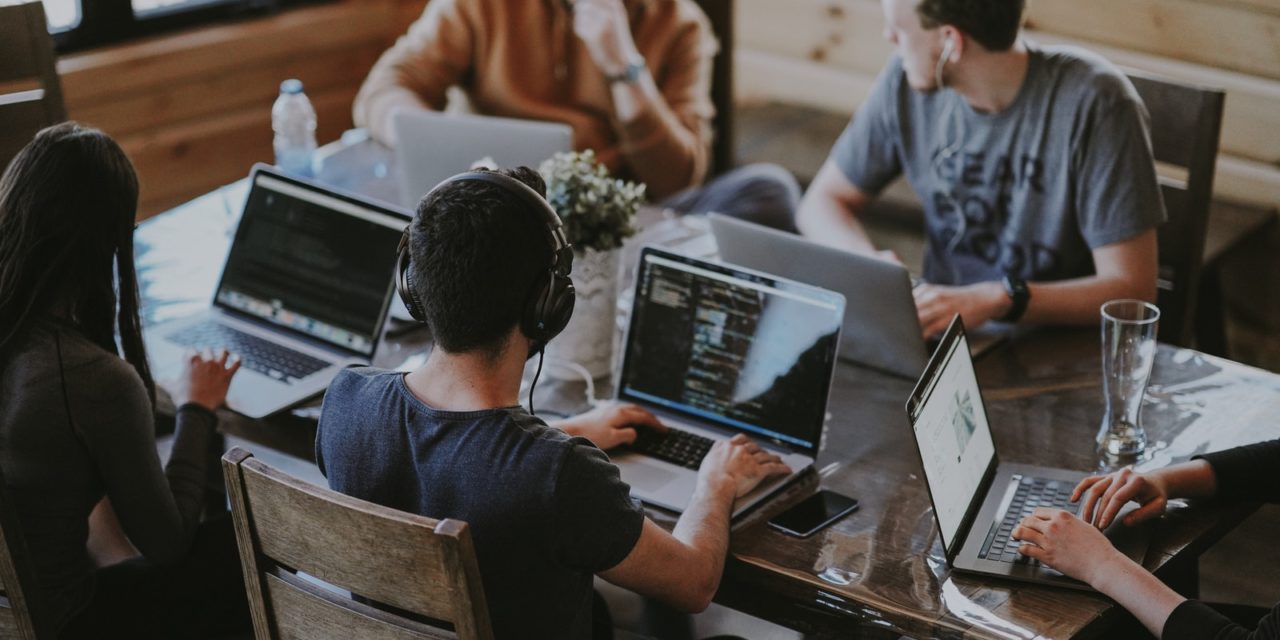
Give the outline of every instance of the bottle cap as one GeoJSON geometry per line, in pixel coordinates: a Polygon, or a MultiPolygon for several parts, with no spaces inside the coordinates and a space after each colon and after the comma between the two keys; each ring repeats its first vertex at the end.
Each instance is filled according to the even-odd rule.
{"type": "Polygon", "coordinates": [[[303,93],[303,85],[301,81],[295,78],[291,78],[283,81],[280,86],[280,92],[283,94],[299,94],[303,93]]]}

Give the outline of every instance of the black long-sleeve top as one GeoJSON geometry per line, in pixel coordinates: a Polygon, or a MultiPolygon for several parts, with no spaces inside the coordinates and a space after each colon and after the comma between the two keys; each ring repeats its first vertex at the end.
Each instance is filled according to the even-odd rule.
{"type": "MultiPolygon", "coordinates": [[[[1196,457],[1209,463],[1215,474],[1218,497],[1231,500],[1255,500],[1280,504],[1280,439],[1196,457]]],[[[1263,617],[1255,630],[1251,631],[1237,624],[1201,602],[1189,599],[1177,607],[1167,619],[1162,632],[1162,640],[1280,640],[1280,602],[1263,617]]]]}
{"type": "Polygon", "coordinates": [[[169,463],[163,469],[156,453],[154,415],[143,382],[128,363],[94,344],[70,325],[52,322],[34,329],[24,345],[0,362],[0,465],[34,568],[34,573],[54,626],[60,627],[91,600],[95,579],[94,568],[86,549],[89,513],[104,495],[109,497],[126,535],[145,557],[156,562],[172,561],[187,552],[204,506],[204,485],[217,418],[212,413],[188,404],[178,411],[175,438],[169,463]]]}

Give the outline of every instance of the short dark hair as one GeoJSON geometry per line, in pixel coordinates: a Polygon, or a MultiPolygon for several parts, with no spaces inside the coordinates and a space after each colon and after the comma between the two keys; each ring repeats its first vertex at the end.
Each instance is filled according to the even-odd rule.
{"type": "Polygon", "coordinates": [[[953,25],[990,51],[1005,51],[1011,48],[1015,42],[1021,26],[1026,0],[921,0],[916,8],[923,27],[933,29],[948,24],[953,25]]]}
{"type": "MultiPolygon", "coordinates": [[[[411,230],[410,245],[413,284],[436,345],[450,353],[482,351],[493,357],[499,354],[511,329],[519,323],[536,282],[546,274],[552,259],[551,239],[544,216],[518,197],[498,185],[479,181],[461,181],[441,187],[420,202],[411,230]]],[[[497,171],[531,187],[538,193],[545,196],[545,183],[537,172],[526,167],[497,171]]]]}

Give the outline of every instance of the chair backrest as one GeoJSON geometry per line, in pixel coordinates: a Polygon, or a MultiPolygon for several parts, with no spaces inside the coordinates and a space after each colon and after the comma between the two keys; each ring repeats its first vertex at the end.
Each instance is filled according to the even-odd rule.
{"type": "Polygon", "coordinates": [[[1224,91],[1190,86],[1130,71],[1128,75],[1149,113],[1153,152],[1157,163],[1174,166],[1180,175],[1173,177],[1162,175],[1160,182],[1168,219],[1158,232],[1160,270],[1158,284],[1158,303],[1161,308],[1160,340],[1188,347],[1193,335],[1194,312],[1206,237],[1223,110],[1224,91]]]}
{"type": "Polygon", "coordinates": [[[492,634],[475,553],[467,524],[453,520],[437,521],[352,498],[290,477],[235,447],[224,456],[223,464],[255,631],[258,640],[287,638],[394,639],[455,637],[444,630],[451,624],[459,639],[490,639],[492,634]],[[361,597],[390,607],[373,607],[361,601],[361,597]]]}
{"type": "Polygon", "coordinates": [[[34,572],[26,548],[25,541],[10,498],[2,470],[0,473],[0,638],[19,638],[25,640],[53,637],[35,586],[34,572]]]}
{"type": "Polygon", "coordinates": [[[39,130],[67,119],[57,72],[52,39],[48,32],[42,2],[8,5],[0,2],[0,171],[4,170],[17,152],[30,141],[39,130]]]}
{"type": "Polygon", "coordinates": [[[713,122],[714,135],[712,151],[710,176],[721,173],[733,168],[735,162],[734,129],[734,106],[733,55],[735,42],[734,33],[734,0],[695,0],[709,19],[714,34],[719,44],[718,52],[713,62],[711,97],[716,110],[713,122]]]}

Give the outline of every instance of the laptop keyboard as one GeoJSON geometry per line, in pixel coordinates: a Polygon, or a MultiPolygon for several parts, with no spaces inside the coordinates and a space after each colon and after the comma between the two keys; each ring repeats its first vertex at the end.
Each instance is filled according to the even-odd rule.
{"type": "Polygon", "coordinates": [[[666,434],[644,426],[636,426],[637,440],[628,447],[633,450],[680,466],[695,470],[699,468],[702,460],[714,444],[714,440],[670,427],[666,434]]]}
{"type": "Polygon", "coordinates": [[[1074,486],[1068,483],[1040,478],[1020,477],[1019,484],[1002,521],[993,523],[989,532],[979,553],[979,557],[990,561],[1016,563],[1038,562],[1019,553],[1018,548],[1023,542],[1012,539],[1011,533],[1021,520],[1032,513],[1038,507],[1057,508],[1076,514],[1081,504],[1069,502],[1074,486]]]}
{"type": "Polygon", "coordinates": [[[328,367],[330,363],[276,344],[256,336],[248,334],[215,322],[206,322],[189,326],[166,337],[170,340],[185,347],[197,349],[226,349],[241,358],[242,366],[286,383],[290,383],[328,367]]]}

